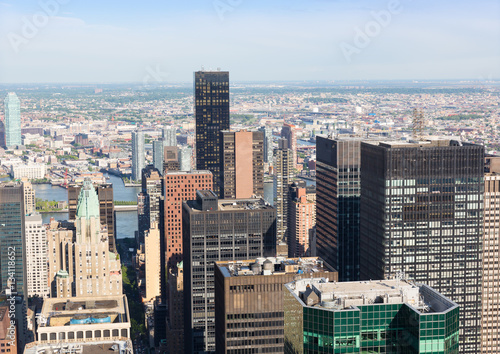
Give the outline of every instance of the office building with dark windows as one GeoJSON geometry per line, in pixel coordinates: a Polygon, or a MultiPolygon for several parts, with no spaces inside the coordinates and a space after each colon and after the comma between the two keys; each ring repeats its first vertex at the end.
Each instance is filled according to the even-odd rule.
{"type": "MultiPolygon", "coordinates": [[[[294,176],[293,167],[293,158],[292,150],[287,148],[288,144],[284,138],[278,140],[278,148],[274,150],[274,165],[275,169],[274,180],[274,194],[275,204],[277,211],[277,242],[286,244],[288,241],[288,215],[289,193],[289,188],[293,181],[294,176]]],[[[288,255],[288,251],[286,251],[284,255],[288,255]]]]}
{"type": "Polygon", "coordinates": [[[409,279],[426,284],[460,305],[460,353],[476,353],[480,352],[482,254],[483,232],[484,164],[484,146],[462,143],[451,140],[432,140],[419,142],[361,142],[361,167],[360,248],[360,274],[362,280],[375,279],[385,279],[403,272],[409,279]]]}
{"type": "Polygon", "coordinates": [[[216,337],[216,353],[235,353],[249,351],[257,353],[284,353],[284,326],[283,285],[294,280],[315,277],[323,277],[337,282],[337,273],[327,264],[317,257],[304,258],[264,257],[255,259],[242,261],[221,261],[215,263],[215,315],[216,337]]]}
{"type": "Polygon", "coordinates": [[[324,278],[306,278],[301,280],[292,281],[284,286],[284,319],[285,353],[416,353],[431,353],[458,354],[459,306],[427,285],[411,283],[400,279],[376,281],[346,282],[332,282],[324,278]]]}
{"type": "Polygon", "coordinates": [[[352,139],[334,139],[318,136],[316,142],[317,151],[316,174],[316,186],[317,190],[316,205],[316,239],[317,255],[323,258],[338,270],[340,281],[353,281],[359,279],[359,242],[360,184],[360,140],[352,139]]]}
{"type": "Polygon", "coordinates": [[[213,188],[216,194],[221,198],[220,189],[221,139],[221,131],[230,129],[229,75],[228,71],[199,71],[194,73],[194,101],[196,140],[196,170],[208,170],[212,172],[214,180],[213,188]]]}
{"type": "Polygon", "coordinates": [[[196,192],[196,200],[188,201],[183,203],[183,257],[184,287],[185,353],[203,353],[215,351],[215,335],[214,262],[221,261],[254,259],[260,257],[276,256],[276,210],[261,199],[242,199],[218,200],[214,192],[206,190],[196,192]]]}

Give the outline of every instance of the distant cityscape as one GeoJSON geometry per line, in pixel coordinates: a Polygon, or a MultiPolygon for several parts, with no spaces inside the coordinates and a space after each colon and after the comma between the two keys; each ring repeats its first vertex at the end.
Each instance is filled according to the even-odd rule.
{"type": "Polygon", "coordinates": [[[0,114],[0,346],[5,353],[231,353],[499,353],[500,344],[500,263],[500,135],[500,82],[492,81],[233,83],[227,70],[195,71],[193,83],[144,86],[137,84],[63,84],[0,86],[0,94],[5,98],[0,114]]]}

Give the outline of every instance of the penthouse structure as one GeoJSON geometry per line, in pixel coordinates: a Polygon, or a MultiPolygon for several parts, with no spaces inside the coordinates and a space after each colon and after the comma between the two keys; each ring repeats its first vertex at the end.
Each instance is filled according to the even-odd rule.
{"type": "Polygon", "coordinates": [[[262,353],[284,353],[284,322],[283,285],[295,279],[318,277],[324,277],[336,282],[338,273],[318,257],[300,258],[270,257],[266,259],[262,257],[253,260],[235,261],[221,261],[215,262],[215,315],[216,337],[216,353],[233,353],[253,350],[262,353]]]}
{"type": "Polygon", "coordinates": [[[276,251],[276,210],[260,199],[219,200],[213,191],[196,191],[196,200],[183,202],[183,210],[184,286],[185,349],[187,353],[215,352],[214,261],[239,260],[251,259],[264,256],[274,256],[276,251]]]}
{"type": "Polygon", "coordinates": [[[427,285],[410,283],[403,280],[391,280],[352,282],[330,282],[324,278],[310,278],[293,281],[284,286],[285,353],[318,353],[322,352],[337,353],[458,353],[459,341],[459,306],[427,285]]]}

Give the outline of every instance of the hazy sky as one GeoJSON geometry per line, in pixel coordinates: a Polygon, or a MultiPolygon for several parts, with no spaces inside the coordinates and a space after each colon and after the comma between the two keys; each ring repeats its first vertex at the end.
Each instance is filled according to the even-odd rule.
{"type": "Polygon", "coordinates": [[[194,71],[204,68],[229,70],[232,81],[402,79],[464,79],[484,80],[500,78],[500,0],[387,0],[147,0],[139,1],[119,0],[0,0],[0,83],[63,82],[191,82],[194,71]]]}

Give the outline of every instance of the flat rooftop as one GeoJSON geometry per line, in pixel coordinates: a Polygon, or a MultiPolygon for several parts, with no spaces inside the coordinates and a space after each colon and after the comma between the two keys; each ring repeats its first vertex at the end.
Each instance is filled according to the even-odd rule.
{"type": "Polygon", "coordinates": [[[302,303],[305,306],[322,307],[336,311],[347,310],[352,310],[358,306],[367,305],[394,304],[406,304],[410,306],[420,313],[426,313],[445,312],[458,306],[458,305],[426,285],[412,283],[405,280],[394,279],[390,280],[347,282],[329,282],[323,278],[309,278],[295,281],[285,285],[302,303]]]}
{"type": "Polygon", "coordinates": [[[24,353],[29,354],[61,353],[99,354],[114,352],[121,353],[132,353],[132,343],[130,339],[123,338],[123,340],[83,342],[61,343],[39,343],[35,342],[27,344],[24,353]],[[113,349],[119,349],[116,351],[113,349]]]}
{"type": "Polygon", "coordinates": [[[70,320],[96,319],[96,320],[109,317],[108,323],[127,323],[129,318],[125,295],[119,295],[117,296],[85,297],[65,298],[49,298],[44,301],[41,313],[42,317],[47,320],[45,325],[40,325],[43,327],[50,327],[67,326],[71,325],[70,320]]]}
{"type": "MultiPolygon", "coordinates": [[[[253,198],[251,199],[221,199],[217,201],[218,205],[218,211],[228,211],[249,210],[253,210],[274,209],[271,205],[261,198],[253,198]]],[[[197,201],[191,200],[185,202],[190,208],[192,212],[201,212],[201,206],[197,201]]],[[[201,190],[197,192],[202,192],[201,190]]],[[[212,197],[211,195],[207,197],[212,197]]]]}
{"type": "Polygon", "coordinates": [[[390,148],[419,148],[417,147],[425,148],[442,147],[459,146],[462,144],[456,140],[446,139],[427,139],[420,141],[410,140],[406,141],[400,140],[371,140],[363,141],[363,143],[385,147],[390,148]]]}
{"type": "Polygon", "coordinates": [[[165,171],[165,172],[164,176],[168,176],[187,175],[191,175],[212,174],[212,172],[207,170],[192,170],[188,171],[165,171]]]}
{"type": "Polygon", "coordinates": [[[314,273],[330,271],[335,272],[321,258],[317,257],[292,258],[280,257],[270,257],[266,258],[263,257],[252,260],[232,261],[220,261],[216,263],[224,277],[252,276],[257,275],[269,275],[292,274],[314,273]],[[264,267],[265,262],[268,266],[264,267]],[[266,268],[269,271],[264,272],[266,268]]]}

